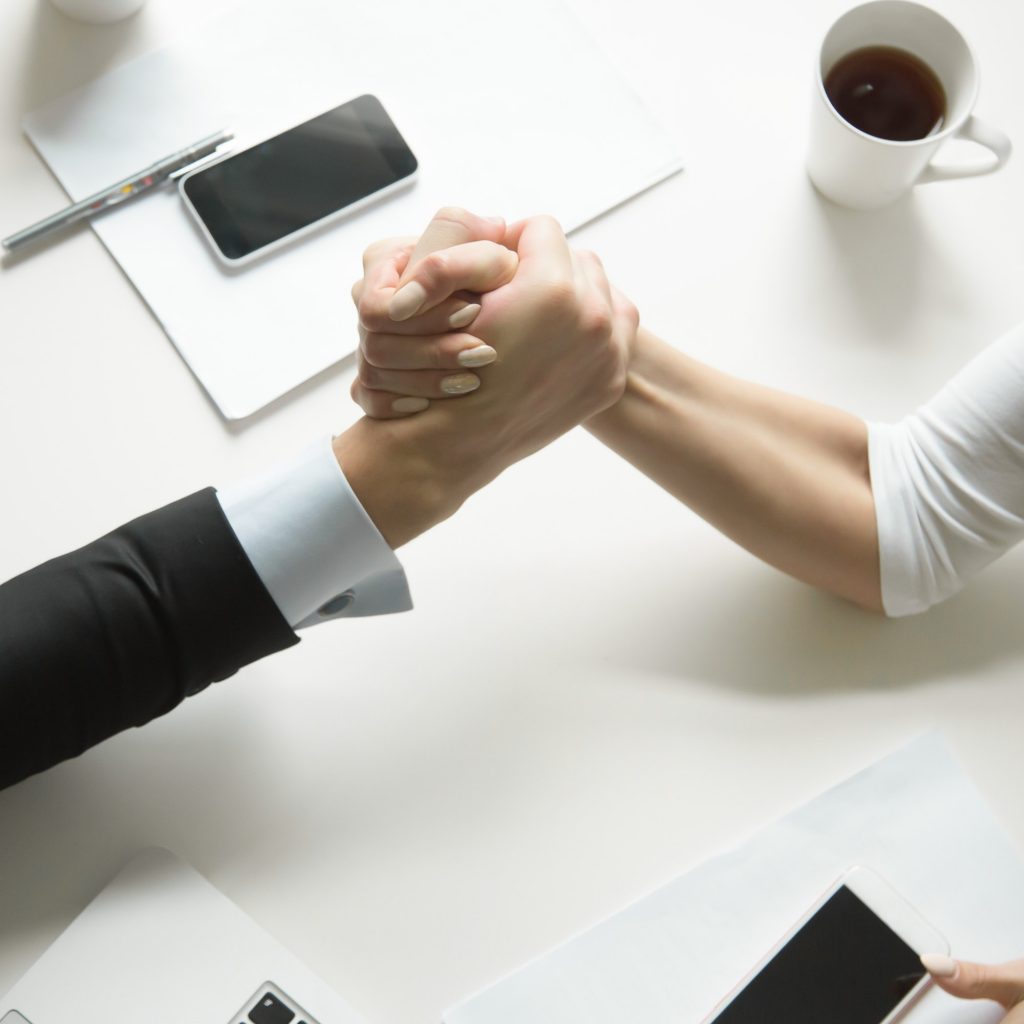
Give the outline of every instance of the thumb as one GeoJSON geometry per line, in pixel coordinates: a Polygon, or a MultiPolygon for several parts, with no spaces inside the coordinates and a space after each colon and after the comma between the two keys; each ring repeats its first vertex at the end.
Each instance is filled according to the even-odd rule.
{"type": "Polygon", "coordinates": [[[940,988],[954,996],[967,999],[987,999],[995,1001],[1008,1010],[1024,1002],[1024,959],[993,965],[954,960],[947,956],[936,954],[923,954],[921,958],[922,963],[940,988]]]}
{"type": "Polygon", "coordinates": [[[439,209],[416,244],[400,282],[404,284],[410,279],[412,269],[418,262],[431,253],[469,242],[484,241],[501,243],[505,235],[505,222],[500,218],[484,218],[458,207],[450,206],[439,209]]]}

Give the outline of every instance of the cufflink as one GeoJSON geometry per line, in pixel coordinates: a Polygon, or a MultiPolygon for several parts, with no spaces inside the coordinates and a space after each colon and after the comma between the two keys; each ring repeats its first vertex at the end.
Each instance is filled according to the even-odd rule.
{"type": "Polygon", "coordinates": [[[336,615],[347,609],[355,601],[355,595],[353,590],[349,589],[333,598],[328,601],[319,608],[317,614],[323,618],[328,618],[336,615]]]}

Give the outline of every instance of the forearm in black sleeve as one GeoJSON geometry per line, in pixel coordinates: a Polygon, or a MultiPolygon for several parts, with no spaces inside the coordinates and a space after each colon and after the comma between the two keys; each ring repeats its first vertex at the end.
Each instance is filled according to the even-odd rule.
{"type": "Polygon", "coordinates": [[[130,726],[138,726],[173,709],[180,701],[253,661],[298,642],[235,537],[211,487],[133,521],[81,549],[38,566],[0,586],[0,788],[77,754],[130,726]]]}

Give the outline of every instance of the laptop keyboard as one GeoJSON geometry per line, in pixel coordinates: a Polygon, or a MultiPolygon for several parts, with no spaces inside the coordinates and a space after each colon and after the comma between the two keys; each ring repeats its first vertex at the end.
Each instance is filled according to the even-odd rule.
{"type": "Polygon", "coordinates": [[[299,1004],[271,982],[267,982],[246,1002],[240,1012],[232,1018],[232,1024],[317,1024],[316,1020],[304,1012],[299,1004]]]}
{"type": "Polygon", "coordinates": [[[250,1011],[247,1017],[252,1024],[291,1024],[296,1020],[297,1014],[291,1008],[272,993],[267,991],[250,1011]]]}
{"type": "MultiPolygon", "coordinates": [[[[240,1013],[232,1017],[233,1024],[301,1024],[317,1024],[315,1019],[302,1011],[300,1007],[276,986],[269,982],[259,988],[256,994],[247,1001],[240,1013]]],[[[16,1010],[9,1010],[0,1020],[0,1024],[31,1024],[28,1020],[16,1010]]]]}

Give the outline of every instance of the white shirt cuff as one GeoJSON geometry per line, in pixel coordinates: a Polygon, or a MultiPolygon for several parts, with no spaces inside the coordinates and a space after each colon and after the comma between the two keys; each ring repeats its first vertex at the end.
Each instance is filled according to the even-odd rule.
{"type": "Polygon", "coordinates": [[[410,610],[412,603],[403,567],[362,506],[337,463],[329,438],[310,447],[297,458],[262,476],[219,490],[217,495],[228,522],[284,618],[296,630],[335,618],[375,615],[410,610]]]}

